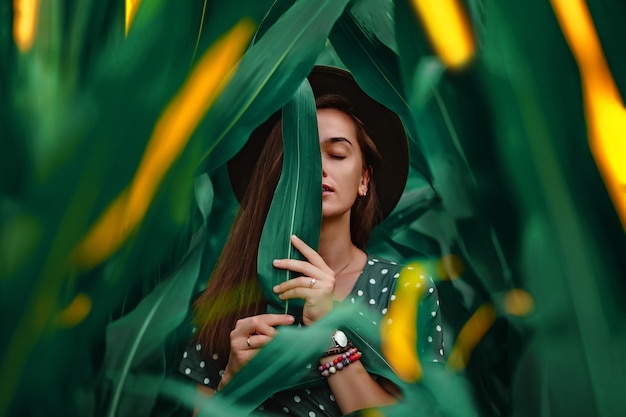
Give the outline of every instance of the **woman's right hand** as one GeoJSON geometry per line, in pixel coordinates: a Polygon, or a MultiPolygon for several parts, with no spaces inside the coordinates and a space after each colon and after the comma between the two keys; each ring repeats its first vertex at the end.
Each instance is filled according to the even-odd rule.
{"type": "Polygon", "coordinates": [[[229,359],[220,383],[218,388],[220,389],[229,382],[232,377],[257,353],[259,348],[263,347],[273,339],[277,333],[277,326],[293,324],[295,320],[294,316],[281,314],[262,314],[237,320],[235,328],[230,332],[230,350],[229,359]]]}

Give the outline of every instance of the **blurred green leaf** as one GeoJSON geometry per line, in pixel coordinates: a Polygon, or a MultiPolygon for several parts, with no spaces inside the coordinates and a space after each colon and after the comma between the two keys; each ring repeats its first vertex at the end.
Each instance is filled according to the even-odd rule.
{"type": "Polygon", "coordinates": [[[621,94],[622,98],[626,97],[626,56],[619,52],[624,50],[626,40],[626,30],[622,24],[621,16],[626,15],[626,4],[619,0],[590,0],[586,2],[593,20],[595,27],[597,33],[613,76],[621,94]]]}
{"type": "MultiPolygon", "coordinates": [[[[624,326],[620,319],[624,314],[623,302],[625,261],[622,255],[626,247],[624,233],[589,150],[578,68],[565,41],[550,5],[544,2],[532,1],[521,7],[491,3],[488,8],[489,20],[485,57],[489,71],[497,76],[490,90],[498,131],[502,138],[499,149],[504,174],[509,176],[522,214],[519,235],[519,272],[524,284],[534,296],[538,306],[538,313],[532,327],[533,338],[520,360],[514,382],[514,403],[523,398],[516,411],[517,415],[577,414],[607,416],[624,414],[626,407],[618,390],[625,384],[626,373],[621,365],[625,338],[624,326]],[[541,27],[542,31],[528,31],[528,21],[541,27]],[[517,106],[497,105],[505,102],[516,102],[517,106]]],[[[600,19],[601,14],[594,16],[594,22],[605,34],[613,31],[614,19],[600,19]]],[[[607,59],[622,52],[603,42],[607,59]]],[[[603,9],[602,2],[588,1],[590,9],[603,9]]]]}
{"type": "MultiPolygon", "coordinates": [[[[184,31],[174,36],[165,28],[187,24],[193,4],[161,3],[148,28],[137,30],[123,43],[123,3],[105,3],[43,2],[37,42],[30,53],[17,55],[13,67],[2,57],[2,68],[12,71],[1,83],[10,111],[0,114],[0,123],[11,136],[1,143],[14,143],[12,159],[19,165],[2,165],[2,178],[7,167],[13,169],[2,183],[0,239],[4,244],[14,240],[15,227],[21,223],[34,225],[21,234],[27,244],[12,245],[14,250],[6,253],[14,268],[7,277],[2,269],[2,294],[11,294],[3,304],[4,316],[0,349],[0,373],[7,382],[0,397],[0,415],[11,403],[17,410],[40,406],[26,400],[25,392],[42,391],[45,379],[26,381],[26,370],[38,366],[53,370],[70,367],[65,351],[53,351],[62,340],[81,340],[76,334],[84,334],[84,349],[97,349],[103,317],[114,315],[113,311],[142,290],[146,293],[158,278],[155,273],[182,227],[172,227],[172,218],[180,222],[180,208],[191,200],[183,194],[190,188],[188,175],[186,185],[175,187],[182,201],[173,202],[167,198],[157,198],[157,202],[168,201],[170,210],[156,210],[148,215],[159,213],[160,221],[151,218],[152,233],[160,236],[148,245],[141,239],[131,239],[130,248],[140,246],[143,257],[119,257],[99,269],[81,274],[70,269],[67,261],[70,251],[96,217],[132,177],[154,124],[163,108],[189,71],[189,59],[175,59],[189,52],[180,44],[189,44],[184,31]],[[71,301],[79,288],[97,291],[97,301],[86,320],[92,328],[81,327],[74,332],[61,332],[55,323],[56,314],[71,301]]],[[[77,402],[65,403],[65,414],[72,415],[81,405],[77,402]]],[[[66,386],[85,390],[78,380],[66,386]]],[[[57,410],[62,400],[50,405],[50,412],[57,410]]],[[[235,15],[246,11],[243,7],[235,15]]],[[[88,370],[90,366],[76,368],[88,370]]]]}
{"type": "MultiPolygon", "coordinates": [[[[149,415],[159,391],[153,390],[151,395],[144,395],[139,398],[128,395],[122,396],[124,387],[136,373],[145,371],[147,365],[161,362],[161,373],[165,371],[163,363],[165,340],[182,322],[187,315],[189,305],[202,261],[203,249],[206,239],[206,228],[202,227],[193,237],[188,251],[175,272],[155,288],[149,295],[144,298],[134,310],[120,319],[109,324],[106,330],[106,353],[102,364],[106,378],[111,380],[111,398],[106,401],[109,416],[125,415],[131,412],[135,415],[149,415]]],[[[205,219],[211,210],[213,195],[212,186],[206,174],[196,180],[196,198],[199,208],[205,219]]]]}

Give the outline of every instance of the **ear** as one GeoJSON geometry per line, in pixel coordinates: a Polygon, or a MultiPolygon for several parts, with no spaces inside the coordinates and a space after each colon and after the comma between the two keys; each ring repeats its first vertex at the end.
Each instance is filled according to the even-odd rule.
{"type": "Polygon", "coordinates": [[[364,169],[361,178],[358,189],[358,196],[360,197],[364,197],[366,196],[368,191],[371,174],[372,167],[371,166],[366,169],[364,169]]]}

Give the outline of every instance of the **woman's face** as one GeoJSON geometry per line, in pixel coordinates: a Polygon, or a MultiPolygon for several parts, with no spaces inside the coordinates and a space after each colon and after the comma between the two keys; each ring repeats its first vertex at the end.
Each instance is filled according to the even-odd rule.
{"type": "Polygon", "coordinates": [[[363,169],[362,153],[357,138],[356,127],[348,115],[336,109],[319,109],[317,113],[318,127],[320,142],[322,165],[322,216],[324,220],[338,219],[346,215],[349,220],[351,208],[358,196],[363,196],[367,193],[370,176],[369,171],[363,169]]]}

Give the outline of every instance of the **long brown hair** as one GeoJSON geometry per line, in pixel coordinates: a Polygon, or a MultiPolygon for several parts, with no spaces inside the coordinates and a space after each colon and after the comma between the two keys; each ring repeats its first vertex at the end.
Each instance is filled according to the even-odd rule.
{"type": "MultiPolygon", "coordinates": [[[[260,155],[246,192],[234,221],[228,238],[205,290],[194,303],[194,323],[199,329],[197,339],[202,346],[204,354],[210,352],[214,355],[205,359],[216,361],[219,369],[223,369],[227,362],[230,348],[230,332],[234,329],[237,319],[265,313],[266,305],[257,275],[257,257],[262,230],[269,211],[270,204],[281,173],[283,152],[282,147],[282,125],[279,121],[271,131],[260,155]]],[[[323,95],[315,100],[317,108],[334,108],[347,114],[354,122],[357,133],[357,139],[363,155],[363,170],[370,169],[370,185],[367,195],[356,200],[351,210],[350,230],[353,243],[361,249],[365,249],[373,226],[380,221],[381,213],[373,179],[373,167],[380,165],[380,156],[364,125],[350,110],[350,104],[342,95],[323,95]]]]}

